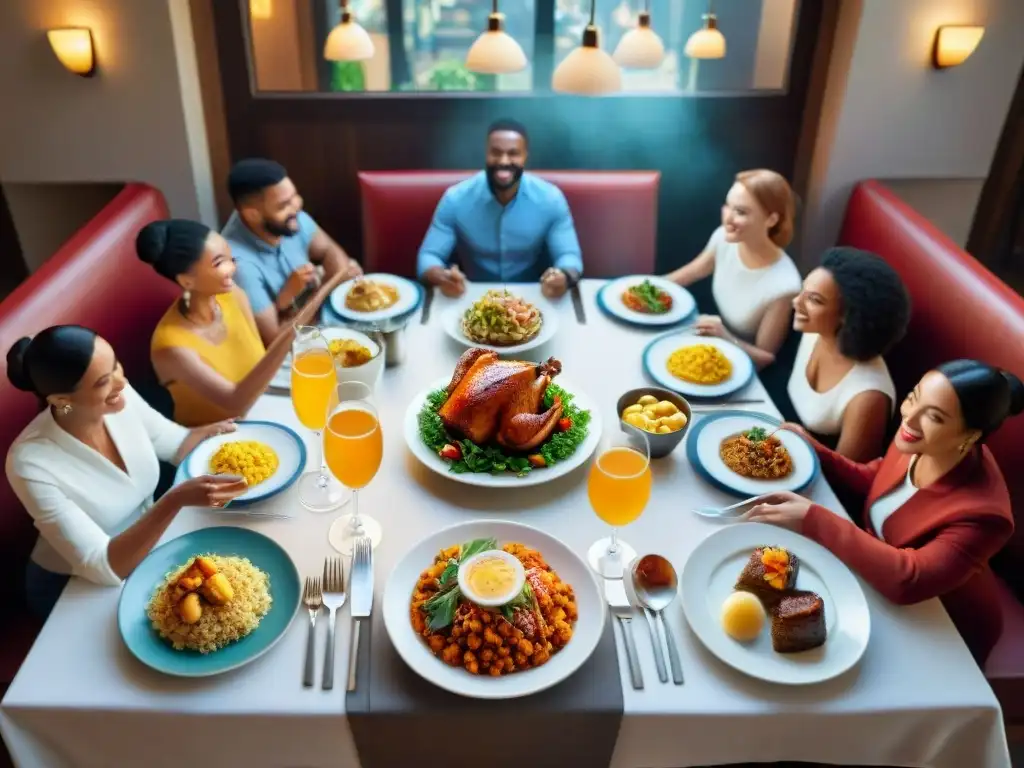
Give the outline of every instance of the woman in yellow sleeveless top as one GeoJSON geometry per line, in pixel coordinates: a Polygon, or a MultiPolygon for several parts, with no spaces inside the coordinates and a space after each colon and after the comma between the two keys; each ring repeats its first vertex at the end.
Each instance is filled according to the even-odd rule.
{"type": "Polygon", "coordinates": [[[247,297],[234,282],[235,265],[226,239],[199,222],[175,219],[149,223],[139,234],[136,243],[138,257],[183,288],[183,296],[168,309],[155,329],[151,344],[152,361],[161,384],[167,388],[174,401],[174,420],[188,427],[243,416],[267,387],[286,358],[297,326],[309,323],[340,278],[326,282],[266,349],[258,333],[247,297]]]}

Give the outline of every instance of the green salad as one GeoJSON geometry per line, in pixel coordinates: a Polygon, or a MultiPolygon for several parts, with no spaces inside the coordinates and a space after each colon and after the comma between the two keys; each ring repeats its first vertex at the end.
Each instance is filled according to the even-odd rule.
{"type": "Polygon", "coordinates": [[[427,446],[449,463],[450,472],[459,473],[487,473],[498,474],[511,471],[521,477],[536,469],[550,467],[569,458],[586,439],[591,416],[589,411],[581,409],[573,402],[574,396],[552,382],[544,393],[543,406],[545,410],[552,406],[555,396],[561,397],[563,412],[557,430],[529,456],[507,454],[500,446],[480,446],[467,439],[459,439],[448,432],[438,412],[447,400],[449,393],[443,388],[431,392],[418,416],[420,437],[427,446]]]}

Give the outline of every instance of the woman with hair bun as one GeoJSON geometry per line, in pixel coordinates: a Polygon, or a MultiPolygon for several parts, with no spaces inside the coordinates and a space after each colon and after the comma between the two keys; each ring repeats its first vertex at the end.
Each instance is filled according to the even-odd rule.
{"type": "Polygon", "coordinates": [[[158,324],[151,341],[152,362],[161,384],[167,388],[174,402],[175,421],[190,426],[244,415],[268,386],[287,356],[297,326],[311,322],[325,299],[346,275],[341,271],[326,281],[265,350],[246,294],[233,281],[236,268],[228,243],[221,235],[202,224],[188,220],[174,219],[151,222],[137,236],[136,247],[140,259],[154,266],[157,272],[182,287],[182,297],[173,303],[158,324]]]}
{"type": "Polygon", "coordinates": [[[939,597],[979,664],[983,664],[1002,631],[1002,618],[994,577],[987,563],[1012,536],[1014,522],[1005,480],[984,441],[1008,418],[1024,411],[1024,385],[1018,376],[975,360],[957,360],[943,364],[926,374],[901,405],[901,426],[886,455],[867,464],[855,462],[816,442],[798,425],[785,426],[810,438],[832,486],[866,498],[861,515],[852,522],[794,493],[772,493],[746,515],[746,519],[789,527],[825,546],[881,593],[897,604],[911,604],[939,597]]]}
{"type": "Polygon", "coordinates": [[[834,445],[838,453],[858,462],[877,458],[883,451],[888,427],[896,405],[895,387],[883,357],[904,336],[910,315],[910,301],[904,284],[893,268],[877,255],[853,248],[839,247],[827,251],[820,266],[805,278],[802,292],[793,300],[795,330],[803,333],[786,390],[794,410],[806,429],[834,445]]]}
{"type": "Polygon", "coordinates": [[[792,260],[784,251],[793,238],[796,202],[794,195],[786,179],[774,171],[759,169],[738,173],[722,207],[721,226],[714,232],[700,255],[666,277],[685,287],[713,274],[712,291],[720,315],[701,315],[695,327],[699,334],[724,338],[738,344],[749,354],[758,369],[771,365],[782,346],[790,330],[791,301],[801,290],[800,274],[792,260]]]}
{"type": "Polygon", "coordinates": [[[189,430],[170,421],[154,410],[131,388],[111,346],[91,330],[76,325],[51,326],[34,337],[19,339],[7,353],[7,376],[15,387],[35,394],[46,406],[13,442],[7,456],[6,473],[13,490],[34,520],[39,536],[26,571],[26,598],[32,611],[45,618],[72,574],[102,585],[117,585],[139,565],[183,506],[221,506],[246,491],[245,479],[229,476],[202,476],[179,484],[153,504],[153,494],[159,480],[159,460],[176,464],[209,435],[235,430],[229,421],[189,430]]]}

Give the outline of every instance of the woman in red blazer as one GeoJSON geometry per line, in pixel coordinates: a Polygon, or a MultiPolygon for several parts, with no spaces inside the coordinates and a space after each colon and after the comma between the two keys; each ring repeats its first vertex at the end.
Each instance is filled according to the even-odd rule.
{"type": "MultiPolygon", "coordinates": [[[[786,526],[822,544],[886,597],[898,604],[911,604],[939,596],[975,658],[982,664],[1002,632],[1001,614],[988,561],[1009,540],[1014,527],[1008,492],[1002,475],[984,441],[1007,417],[1024,411],[1024,385],[1018,377],[978,361],[958,360],[942,365],[925,375],[901,405],[901,426],[885,457],[866,464],[855,463],[811,439],[827,478],[836,488],[845,488],[867,500],[856,524],[794,493],[771,494],[749,512],[745,519],[786,526]]],[[[809,438],[801,426],[785,425],[809,438]]]]}

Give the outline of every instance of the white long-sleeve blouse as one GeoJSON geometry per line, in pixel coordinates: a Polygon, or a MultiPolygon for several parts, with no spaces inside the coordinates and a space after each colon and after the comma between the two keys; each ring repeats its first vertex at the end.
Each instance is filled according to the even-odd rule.
{"type": "Polygon", "coordinates": [[[69,434],[57,422],[47,407],[15,439],[7,455],[6,472],[13,489],[33,519],[40,536],[31,555],[33,561],[51,572],[73,574],[102,585],[119,585],[121,580],[108,563],[107,551],[110,540],[134,523],[152,503],[153,494],[159,480],[159,460],[171,461],[187,435],[189,430],[165,418],[146,403],[129,385],[124,388],[125,406],[120,412],[105,417],[106,427],[128,471],[122,470],[93,448],[69,434]]]}

